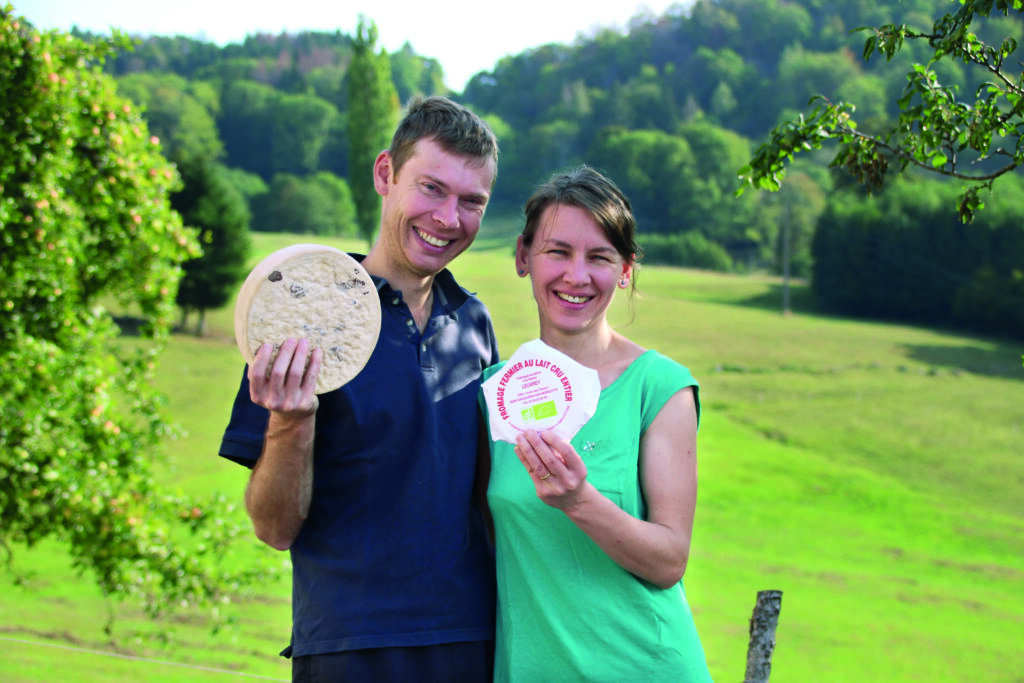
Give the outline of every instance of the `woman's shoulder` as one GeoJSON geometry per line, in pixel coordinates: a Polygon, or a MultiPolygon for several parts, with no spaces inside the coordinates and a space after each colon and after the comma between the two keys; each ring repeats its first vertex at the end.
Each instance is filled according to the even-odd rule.
{"type": "Polygon", "coordinates": [[[627,372],[630,378],[627,383],[639,395],[644,432],[668,400],[677,393],[691,388],[699,422],[700,416],[699,384],[687,367],[656,350],[648,350],[632,364],[627,372]]]}
{"type": "Polygon", "coordinates": [[[672,358],[655,349],[645,349],[630,366],[647,375],[657,376],[664,373],[670,377],[684,377],[693,378],[689,368],[672,358]]]}
{"type": "Polygon", "coordinates": [[[649,349],[644,355],[646,360],[650,367],[667,371],[672,370],[676,372],[681,372],[686,374],[690,374],[689,368],[673,358],[666,355],[655,349],[649,349]]]}
{"type": "Polygon", "coordinates": [[[501,361],[483,369],[482,374],[482,380],[485,381],[497,372],[505,365],[507,361],[501,361]]]}

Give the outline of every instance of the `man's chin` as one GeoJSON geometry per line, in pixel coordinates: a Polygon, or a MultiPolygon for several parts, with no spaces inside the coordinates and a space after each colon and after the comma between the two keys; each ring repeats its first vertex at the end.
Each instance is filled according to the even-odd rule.
{"type": "Polygon", "coordinates": [[[452,242],[442,250],[434,248],[424,248],[419,250],[417,262],[422,266],[431,269],[434,273],[439,272],[445,268],[457,257],[466,251],[467,245],[452,242]]]}

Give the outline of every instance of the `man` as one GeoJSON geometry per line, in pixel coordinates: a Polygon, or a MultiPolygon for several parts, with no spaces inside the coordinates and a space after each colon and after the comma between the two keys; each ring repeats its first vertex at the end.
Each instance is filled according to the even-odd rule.
{"type": "Polygon", "coordinates": [[[478,231],[497,172],[497,142],[487,125],[465,108],[439,96],[414,101],[394,134],[390,148],[377,156],[372,173],[383,204],[379,236],[362,263],[375,281],[382,308],[381,336],[364,370],[347,385],[318,397],[312,391],[323,354],[303,340],[286,340],[271,366],[269,344],[260,349],[242,381],[219,454],[253,468],[244,499],[257,536],[276,549],[290,549],[293,567],[293,624],[291,644],[282,654],[293,658],[293,680],[396,681],[490,681],[493,652],[494,596],[493,558],[473,495],[478,422],[476,400],[481,370],[499,359],[491,319],[482,303],[458,285],[445,267],[470,246],[478,231]]]}

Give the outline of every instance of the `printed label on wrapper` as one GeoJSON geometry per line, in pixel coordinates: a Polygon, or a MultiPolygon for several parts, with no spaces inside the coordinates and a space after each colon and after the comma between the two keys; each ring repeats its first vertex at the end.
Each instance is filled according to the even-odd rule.
{"type": "Polygon", "coordinates": [[[482,385],[489,411],[489,426],[491,438],[514,444],[518,434],[528,429],[539,431],[554,430],[569,441],[595,412],[600,394],[600,381],[596,371],[581,364],[537,339],[522,345],[500,370],[482,385]]]}

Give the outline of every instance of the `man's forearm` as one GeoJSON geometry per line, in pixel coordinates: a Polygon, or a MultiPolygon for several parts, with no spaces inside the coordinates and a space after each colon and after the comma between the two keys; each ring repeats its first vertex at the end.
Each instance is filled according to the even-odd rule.
{"type": "Polygon", "coordinates": [[[285,418],[272,411],[265,438],[263,454],[253,470],[245,495],[246,507],[258,539],[279,550],[287,550],[297,536],[308,513],[312,494],[313,472],[313,449],[315,429],[315,414],[299,419],[285,418]]]}

